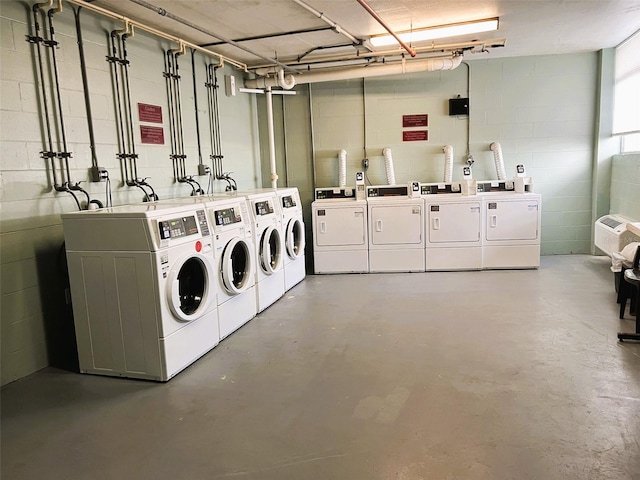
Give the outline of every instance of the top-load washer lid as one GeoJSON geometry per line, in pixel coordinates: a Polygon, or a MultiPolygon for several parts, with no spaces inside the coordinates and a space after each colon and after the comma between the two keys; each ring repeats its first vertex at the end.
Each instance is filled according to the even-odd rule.
{"type": "Polygon", "coordinates": [[[210,301],[210,295],[212,291],[210,273],[215,270],[207,256],[198,254],[185,257],[174,265],[168,276],[168,298],[171,311],[178,319],[186,322],[200,318],[208,309],[210,301]]]}
{"type": "Polygon", "coordinates": [[[260,267],[265,274],[270,275],[276,272],[282,268],[282,256],[281,239],[279,231],[271,225],[264,230],[260,239],[259,252],[260,267]]]}
{"type": "Polygon", "coordinates": [[[305,238],[304,225],[300,219],[293,218],[287,223],[285,237],[287,254],[290,258],[295,260],[304,254],[305,242],[305,238]]]}
{"type": "Polygon", "coordinates": [[[223,285],[226,291],[231,294],[237,294],[246,290],[249,286],[249,280],[254,276],[254,270],[248,244],[242,238],[234,238],[225,246],[220,263],[221,267],[220,273],[223,285]]]}

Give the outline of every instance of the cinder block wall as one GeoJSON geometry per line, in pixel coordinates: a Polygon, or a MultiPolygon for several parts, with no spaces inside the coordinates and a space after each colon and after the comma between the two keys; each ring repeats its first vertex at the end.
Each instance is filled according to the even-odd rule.
{"type": "MultiPolygon", "coordinates": [[[[489,147],[493,141],[501,144],[508,176],[513,176],[517,164],[524,164],[534,181],[534,190],[543,195],[542,254],[589,253],[591,243],[592,171],[598,62],[597,52],[579,54],[478,60],[472,60],[452,71],[432,72],[315,84],[311,85],[311,107],[295,109],[292,104],[287,110],[285,125],[313,125],[315,156],[315,187],[336,186],[338,181],[338,151],[344,149],[348,152],[347,175],[350,183],[366,154],[369,160],[368,181],[373,184],[385,184],[386,180],[382,148],[391,147],[397,183],[415,180],[423,182],[441,182],[444,174],[444,145],[451,144],[454,150],[454,180],[461,178],[466,161],[468,134],[470,152],[474,159],[473,174],[475,179],[497,179],[494,159],[489,147]],[[402,115],[428,114],[428,141],[404,142],[403,135],[402,115]],[[470,116],[448,116],[448,99],[465,95],[470,95],[470,116]]],[[[289,156],[289,170],[308,171],[313,156],[310,151],[305,155],[289,156]]]]}
{"type": "MultiPolygon", "coordinates": [[[[37,82],[34,45],[26,41],[26,36],[33,33],[32,3],[4,0],[0,4],[0,81],[0,149],[1,335],[1,384],[7,383],[50,364],[73,369],[77,359],[71,311],[66,292],[66,271],[60,213],[78,209],[70,194],[53,190],[51,169],[39,154],[46,146],[41,105],[42,99],[37,82]]],[[[164,72],[164,51],[178,46],[139,31],[128,42],[135,139],[139,177],[146,177],[161,199],[190,195],[191,187],[175,181],[170,156],[168,104],[164,72]],[[161,145],[142,145],[137,110],[138,102],[160,106],[162,112],[165,143],[161,145]]],[[[137,188],[123,185],[123,174],[117,157],[118,149],[114,96],[109,64],[105,58],[109,53],[107,42],[109,32],[124,26],[84,10],[80,12],[98,163],[109,171],[114,205],[141,202],[144,194],[137,188]]],[[[106,202],[106,183],[90,183],[91,152],[73,6],[65,3],[63,12],[54,16],[63,109],[70,162],[71,180],[80,184],[95,199],[106,202]]],[[[255,98],[252,94],[226,97],[223,88],[219,94],[221,117],[221,135],[225,171],[230,171],[242,189],[261,187],[255,98]]],[[[197,175],[198,155],[191,60],[188,50],[180,59],[186,170],[206,189],[209,178],[197,175]]],[[[195,57],[199,119],[201,127],[203,163],[211,165],[205,80],[205,66],[218,60],[197,53],[195,57]]],[[[243,75],[237,69],[227,66],[218,71],[219,84],[224,85],[223,74],[243,75]]],[[[49,63],[45,61],[46,89],[50,101],[53,93],[49,63]]],[[[53,128],[54,150],[58,150],[59,131],[53,128]]],[[[227,182],[214,182],[214,192],[223,190],[227,182]]],[[[77,192],[79,200],[86,202],[85,196],[77,192]]]]}

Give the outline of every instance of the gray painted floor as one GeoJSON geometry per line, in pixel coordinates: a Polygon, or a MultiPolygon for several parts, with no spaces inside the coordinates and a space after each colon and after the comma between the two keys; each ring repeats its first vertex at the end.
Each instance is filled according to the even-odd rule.
{"type": "Polygon", "coordinates": [[[577,255],[543,257],[541,270],[333,276],[310,276],[269,309],[167,384],[82,375],[48,368],[2,389],[2,479],[438,479],[640,479],[640,344],[617,343],[616,331],[633,329],[632,319],[619,321],[608,258],[577,255]]]}

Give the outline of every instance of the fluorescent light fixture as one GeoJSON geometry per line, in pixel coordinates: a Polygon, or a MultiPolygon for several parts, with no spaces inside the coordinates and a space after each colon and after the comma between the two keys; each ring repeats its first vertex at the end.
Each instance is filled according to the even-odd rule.
{"type": "MultiPolygon", "coordinates": [[[[499,20],[497,17],[488,19],[431,27],[416,29],[411,31],[397,32],[398,37],[405,42],[410,44],[430,40],[498,30],[499,20]]],[[[370,37],[370,42],[372,46],[377,47],[393,45],[398,43],[392,35],[385,34],[370,37]]]]}

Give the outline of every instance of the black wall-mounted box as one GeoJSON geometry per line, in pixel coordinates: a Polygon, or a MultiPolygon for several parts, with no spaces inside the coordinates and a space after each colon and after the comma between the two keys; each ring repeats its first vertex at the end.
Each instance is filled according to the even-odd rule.
{"type": "Polygon", "coordinates": [[[449,116],[462,115],[469,115],[469,98],[456,98],[449,100],[449,116]]]}

